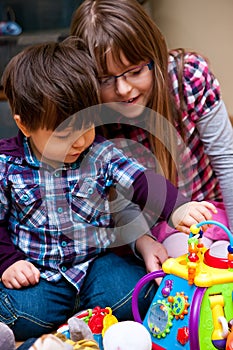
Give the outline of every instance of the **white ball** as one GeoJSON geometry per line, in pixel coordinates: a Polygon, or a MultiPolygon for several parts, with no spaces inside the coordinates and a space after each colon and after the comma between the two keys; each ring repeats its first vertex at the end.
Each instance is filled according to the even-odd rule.
{"type": "Polygon", "coordinates": [[[124,322],[119,322],[109,327],[105,333],[103,339],[103,344],[104,350],[151,350],[152,346],[151,336],[148,330],[141,324],[137,322],[131,321],[122,321],[124,322]]]}

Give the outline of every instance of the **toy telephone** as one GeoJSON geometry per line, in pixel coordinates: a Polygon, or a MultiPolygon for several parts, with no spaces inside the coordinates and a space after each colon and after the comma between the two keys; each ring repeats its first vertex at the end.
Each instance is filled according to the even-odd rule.
{"type": "Polygon", "coordinates": [[[231,232],[223,224],[210,220],[201,222],[191,227],[188,242],[188,253],[175,259],[171,258],[165,261],[162,267],[162,270],[150,273],[143,277],[137,284],[133,293],[132,304],[133,313],[135,321],[142,323],[150,332],[154,349],[159,350],[181,349],[190,350],[233,350],[233,331],[231,334],[231,328],[233,324],[233,238],[231,232]],[[227,233],[230,243],[224,257],[217,256],[208,249],[204,247],[201,240],[203,233],[201,227],[207,224],[213,224],[219,226],[227,233]],[[139,292],[144,285],[151,280],[160,277],[164,277],[156,293],[144,320],[142,321],[139,313],[137,301],[139,292]]]}

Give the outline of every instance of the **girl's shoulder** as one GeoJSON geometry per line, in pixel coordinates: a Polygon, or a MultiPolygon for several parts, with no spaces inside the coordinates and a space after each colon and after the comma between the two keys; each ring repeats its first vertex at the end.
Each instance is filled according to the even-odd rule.
{"type": "Polygon", "coordinates": [[[209,68],[210,63],[207,57],[204,56],[199,53],[193,51],[189,51],[184,49],[173,49],[169,51],[169,57],[168,59],[169,63],[169,67],[176,66],[182,63],[182,61],[185,66],[195,67],[196,68],[200,67],[201,70],[207,68],[209,68]]]}
{"type": "Polygon", "coordinates": [[[168,74],[178,78],[181,73],[184,81],[189,79],[189,81],[193,79],[202,81],[203,79],[204,81],[211,75],[213,78],[213,73],[212,73],[208,59],[200,54],[195,52],[187,51],[179,49],[169,51],[168,66],[168,74]]]}
{"type": "Polygon", "coordinates": [[[178,49],[169,51],[168,68],[168,73],[170,78],[172,91],[178,106],[180,104],[179,87],[182,83],[182,94],[188,110],[195,110],[195,114],[200,116],[209,111],[220,99],[220,87],[218,81],[211,70],[209,60],[197,52],[186,51],[182,49],[178,49]]]}

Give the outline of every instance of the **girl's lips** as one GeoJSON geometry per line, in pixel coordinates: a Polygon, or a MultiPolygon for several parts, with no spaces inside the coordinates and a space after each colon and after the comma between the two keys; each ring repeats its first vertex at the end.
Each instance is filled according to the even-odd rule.
{"type": "Polygon", "coordinates": [[[131,105],[132,104],[136,104],[139,99],[140,95],[139,96],[132,98],[121,102],[123,103],[131,105]]]}

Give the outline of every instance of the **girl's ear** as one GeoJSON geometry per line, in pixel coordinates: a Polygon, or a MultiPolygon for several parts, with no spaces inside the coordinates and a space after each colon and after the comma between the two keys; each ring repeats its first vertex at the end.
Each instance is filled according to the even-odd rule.
{"type": "Polygon", "coordinates": [[[19,115],[14,115],[14,119],[18,127],[26,137],[29,137],[31,134],[27,127],[23,124],[22,125],[21,119],[19,115]]]}

